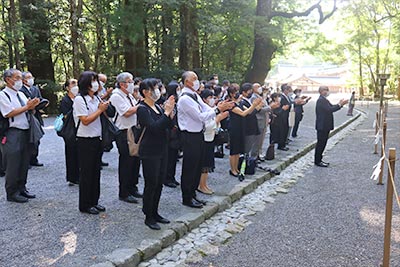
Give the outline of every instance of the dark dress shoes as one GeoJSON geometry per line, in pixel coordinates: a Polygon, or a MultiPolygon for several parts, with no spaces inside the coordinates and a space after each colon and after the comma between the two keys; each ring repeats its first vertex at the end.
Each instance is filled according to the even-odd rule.
{"type": "Polygon", "coordinates": [[[100,212],[105,212],[106,210],[106,208],[104,206],[100,205],[95,205],[94,208],[100,212]]]}
{"type": "Polygon", "coordinates": [[[29,164],[32,166],[39,167],[41,167],[45,165],[43,164],[38,162],[34,162],[29,164]]]}
{"type": "Polygon", "coordinates": [[[5,176],[5,172],[4,171],[0,171],[0,177],[4,177],[5,176]]]}
{"type": "Polygon", "coordinates": [[[172,188],[176,188],[178,186],[173,182],[167,182],[169,183],[164,183],[165,186],[172,188]]]}
{"type": "Polygon", "coordinates": [[[192,199],[188,201],[183,201],[183,205],[193,208],[202,208],[203,206],[202,204],[198,202],[193,199],[192,199]]]}
{"type": "Polygon", "coordinates": [[[139,193],[138,189],[137,191],[136,189],[132,194],[133,197],[138,198],[143,198],[143,194],[139,193]]]}
{"type": "Polygon", "coordinates": [[[325,162],[321,160],[321,162],[329,166],[330,163],[326,162],[325,162]]]}
{"type": "Polygon", "coordinates": [[[320,163],[315,163],[316,166],[323,167],[327,167],[330,165],[323,162],[318,162],[320,163]]]}
{"type": "Polygon", "coordinates": [[[146,218],[145,222],[145,226],[146,224],[150,229],[155,230],[161,230],[161,228],[159,224],[156,224],[158,223],[154,220],[147,220],[146,218]]]}
{"type": "Polygon", "coordinates": [[[170,222],[169,220],[159,215],[156,215],[155,218],[156,222],[164,224],[169,224],[170,222]]]}
{"type": "Polygon", "coordinates": [[[207,202],[196,197],[193,197],[193,200],[201,204],[202,205],[206,205],[207,203],[207,202]]]}
{"type": "Polygon", "coordinates": [[[130,195],[126,197],[119,197],[120,200],[128,203],[138,203],[138,201],[134,196],[130,195]]]}
{"type": "Polygon", "coordinates": [[[287,147],[281,147],[279,148],[278,146],[278,150],[287,151],[290,149],[287,147]]]}
{"type": "Polygon", "coordinates": [[[234,174],[230,169],[229,172],[229,173],[231,176],[238,177],[238,174],[234,174]]]}
{"type": "Polygon", "coordinates": [[[22,192],[21,190],[20,195],[26,198],[31,199],[36,198],[36,195],[30,193],[26,190],[23,191],[22,192]]]}
{"type": "Polygon", "coordinates": [[[7,201],[19,203],[23,203],[28,202],[28,198],[25,197],[19,194],[19,192],[16,193],[11,196],[7,196],[7,201]]]}
{"type": "Polygon", "coordinates": [[[106,167],[109,166],[109,163],[105,162],[102,161],[101,164],[102,167],[106,167]]]}
{"type": "Polygon", "coordinates": [[[180,184],[178,181],[174,180],[173,183],[177,186],[181,185],[180,184]]]}
{"type": "Polygon", "coordinates": [[[99,211],[94,207],[90,207],[92,208],[89,208],[83,211],[82,212],[90,214],[95,215],[99,214],[99,211]]]}

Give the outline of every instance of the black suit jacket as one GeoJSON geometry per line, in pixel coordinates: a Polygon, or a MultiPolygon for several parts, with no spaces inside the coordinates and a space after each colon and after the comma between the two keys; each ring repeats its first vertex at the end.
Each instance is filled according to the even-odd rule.
{"type": "MultiPolygon", "coordinates": [[[[40,91],[36,86],[32,86],[30,89],[30,91],[25,85],[19,90],[24,93],[26,97],[32,99],[37,97],[41,101],[43,98],[40,91]]],[[[34,115],[38,120],[41,125],[43,126],[44,124],[43,120],[39,111],[37,109],[34,115]]]]}
{"type": "Polygon", "coordinates": [[[335,112],[341,109],[342,108],[338,105],[332,105],[324,96],[320,96],[316,103],[316,130],[319,131],[329,131],[334,129],[334,123],[333,112],[335,112]]]}
{"type": "Polygon", "coordinates": [[[281,98],[281,107],[283,107],[285,105],[289,105],[289,109],[285,110],[282,110],[282,115],[283,117],[288,119],[289,118],[289,114],[292,106],[292,101],[288,100],[289,96],[287,96],[282,93],[281,98]]]}
{"type": "MultiPolygon", "coordinates": [[[[254,135],[259,135],[260,133],[260,131],[258,127],[258,123],[256,115],[257,111],[256,108],[253,112],[244,117],[244,128],[245,136],[254,135]]],[[[251,107],[251,105],[247,100],[243,99],[242,99],[240,103],[241,109],[244,110],[245,110],[246,107],[247,109],[251,107]]]]}

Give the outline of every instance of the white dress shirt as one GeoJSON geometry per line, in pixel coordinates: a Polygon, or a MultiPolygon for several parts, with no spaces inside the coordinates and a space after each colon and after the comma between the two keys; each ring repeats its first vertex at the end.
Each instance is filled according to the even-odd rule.
{"type": "MultiPolygon", "coordinates": [[[[22,107],[22,106],[17,96],[18,95],[25,106],[28,101],[24,93],[16,91],[10,88],[6,87],[0,94],[0,111],[4,117],[6,116],[15,109],[22,107]],[[10,99],[6,96],[4,92],[6,92],[10,98],[10,99]]],[[[25,112],[22,113],[11,118],[9,118],[9,124],[10,128],[17,128],[23,130],[29,129],[29,123],[25,112]]]]}
{"type": "Polygon", "coordinates": [[[182,90],[182,94],[179,98],[177,105],[178,115],[178,123],[180,130],[195,133],[199,133],[203,131],[205,122],[216,117],[216,114],[214,110],[206,104],[203,101],[199,95],[185,86],[182,90]],[[197,102],[191,97],[187,95],[183,95],[183,93],[187,93],[196,96],[197,102]]]}
{"type": "MultiPolygon", "coordinates": [[[[76,127],[78,124],[80,116],[87,116],[97,111],[100,101],[94,96],[93,98],[88,95],[84,96],[86,100],[87,107],[83,98],[81,95],[74,98],[73,109],[73,113],[76,127]]],[[[81,121],[79,124],[79,127],[77,131],[77,137],[101,137],[102,130],[100,117],[97,117],[93,122],[88,125],[84,125],[81,121]]]]}
{"type": "Polygon", "coordinates": [[[110,98],[111,104],[115,107],[116,111],[116,121],[114,118],[115,124],[120,130],[124,130],[136,125],[137,121],[137,115],[133,113],[130,117],[125,117],[124,115],[131,107],[136,105],[138,103],[137,102],[131,94],[125,94],[122,90],[118,89],[115,89],[112,94],[110,98]]]}

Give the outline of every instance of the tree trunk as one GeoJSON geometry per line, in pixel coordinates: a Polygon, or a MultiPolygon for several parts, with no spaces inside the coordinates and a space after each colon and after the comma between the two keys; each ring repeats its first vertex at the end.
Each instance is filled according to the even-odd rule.
{"type": "Polygon", "coordinates": [[[264,30],[269,27],[270,17],[269,19],[272,6],[272,0],[258,0],[257,3],[256,14],[256,18],[254,30],[254,48],[251,60],[246,73],[245,78],[245,82],[257,82],[263,84],[268,73],[271,68],[271,61],[276,50],[277,49],[272,40],[268,35],[268,33],[264,30]]]}
{"type": "Polygon", "coordinates": [[[24,32],[24,37],[25,59],[27,63],[28,69],[37,79],[48,80],[54,81],[54,65],[52,59],[50,40],[50,28],[46,14],[46,10],[41,6],[41,2],[36,0],[20,0],[19,4],[21,16],[21,20],[23,24],[24,32]],[[32,7],[35,7],[34,11],[32,7]]]}
{"type": "Polygon", "coordinates": [[[189,33],[188,26],[191,22],[190,19],[189,8],[187,3],[183,3],[180,7],[180,40],[179,61],[179,67],[183,70],[189,70],[190,68],[190,46],[189,33]]]}
{"type": "Polygon", "coordinates": [[[5,0],[2,0],[2,19],[3,23],[5,26],[5,37],[4,41],[6,42],[8,49],[8,64],[9,68],[12,68],[14,65],[13,49],[12,40],[12,34],[10,24],[10,17],[9,8],[8,11],[8,17],[7,19],[5,15],[6,13],[5,0]]]}
{"type": "Polygon", "coordinates": [[[364,95],[363,77],[363,73],[362,66],[363,68],[361,51],[362,47],[360,41],[358,44],[359,66],[359,76],[360,84],[360,88],[359,92],[361,97],[365,96],[364,95]]]}
{"type": "Polygon", "coordinates": [[[17,18],[15,2],[14,0],[10,0],[9,3],[10,3],[9,14],[9,23],[12,35],[12,41],[14,48],[14,53],[15,65],[17,69],[21,70],[22,68],[21,63],[21,59],[19,47],[19,26],[17,18]]]}
{"type": "Polygon", "coordinates": [[[196,1],[193,1],[192,5],[190,8],[191,20],[189,25],[190,27],[191,38],[192,44],[191,42],[192,50],[192,65],[194,70],[200,70],[201,66],[200,61],[200,54],[199,39],[197,23],[197,18],[198,18],[197,14],[196,1]]]}
{"type": "Polygon", "coordinates": [[[174,62],[174,41],[172,28],[173,26],[173,15],[172,10],[167,4],[163,4],[163,15],[161,19],[162,27],[162,32],[161,55],[161,61],[162,65],[167,66],[172,66],[174,62]]]}
{"type": "Polygon", "coordinates": [[[78,78],[80,74],[79,57],[80,59],[79,46],[79,19],[81,15],[82,11],[83,0],[78,0],[78,3],[76,3],[76,0],[69,0],[70,6],[70,20],[71,24],[70,28],[71,32],[72,57],[73,69],[73,77],[78,78]]]}

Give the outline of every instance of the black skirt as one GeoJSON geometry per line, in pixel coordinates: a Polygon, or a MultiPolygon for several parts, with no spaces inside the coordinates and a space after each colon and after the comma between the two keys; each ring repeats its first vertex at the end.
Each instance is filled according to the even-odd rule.
{"type": "Polygon", "coordinates": [[[213,172],[215,168],[214,152],[215,144],[214,146],[214,141],[210,142],[204,142],[203,151],[202,156],[203,154],[202,163],[202,173],[208,173],[213,172]]]}

